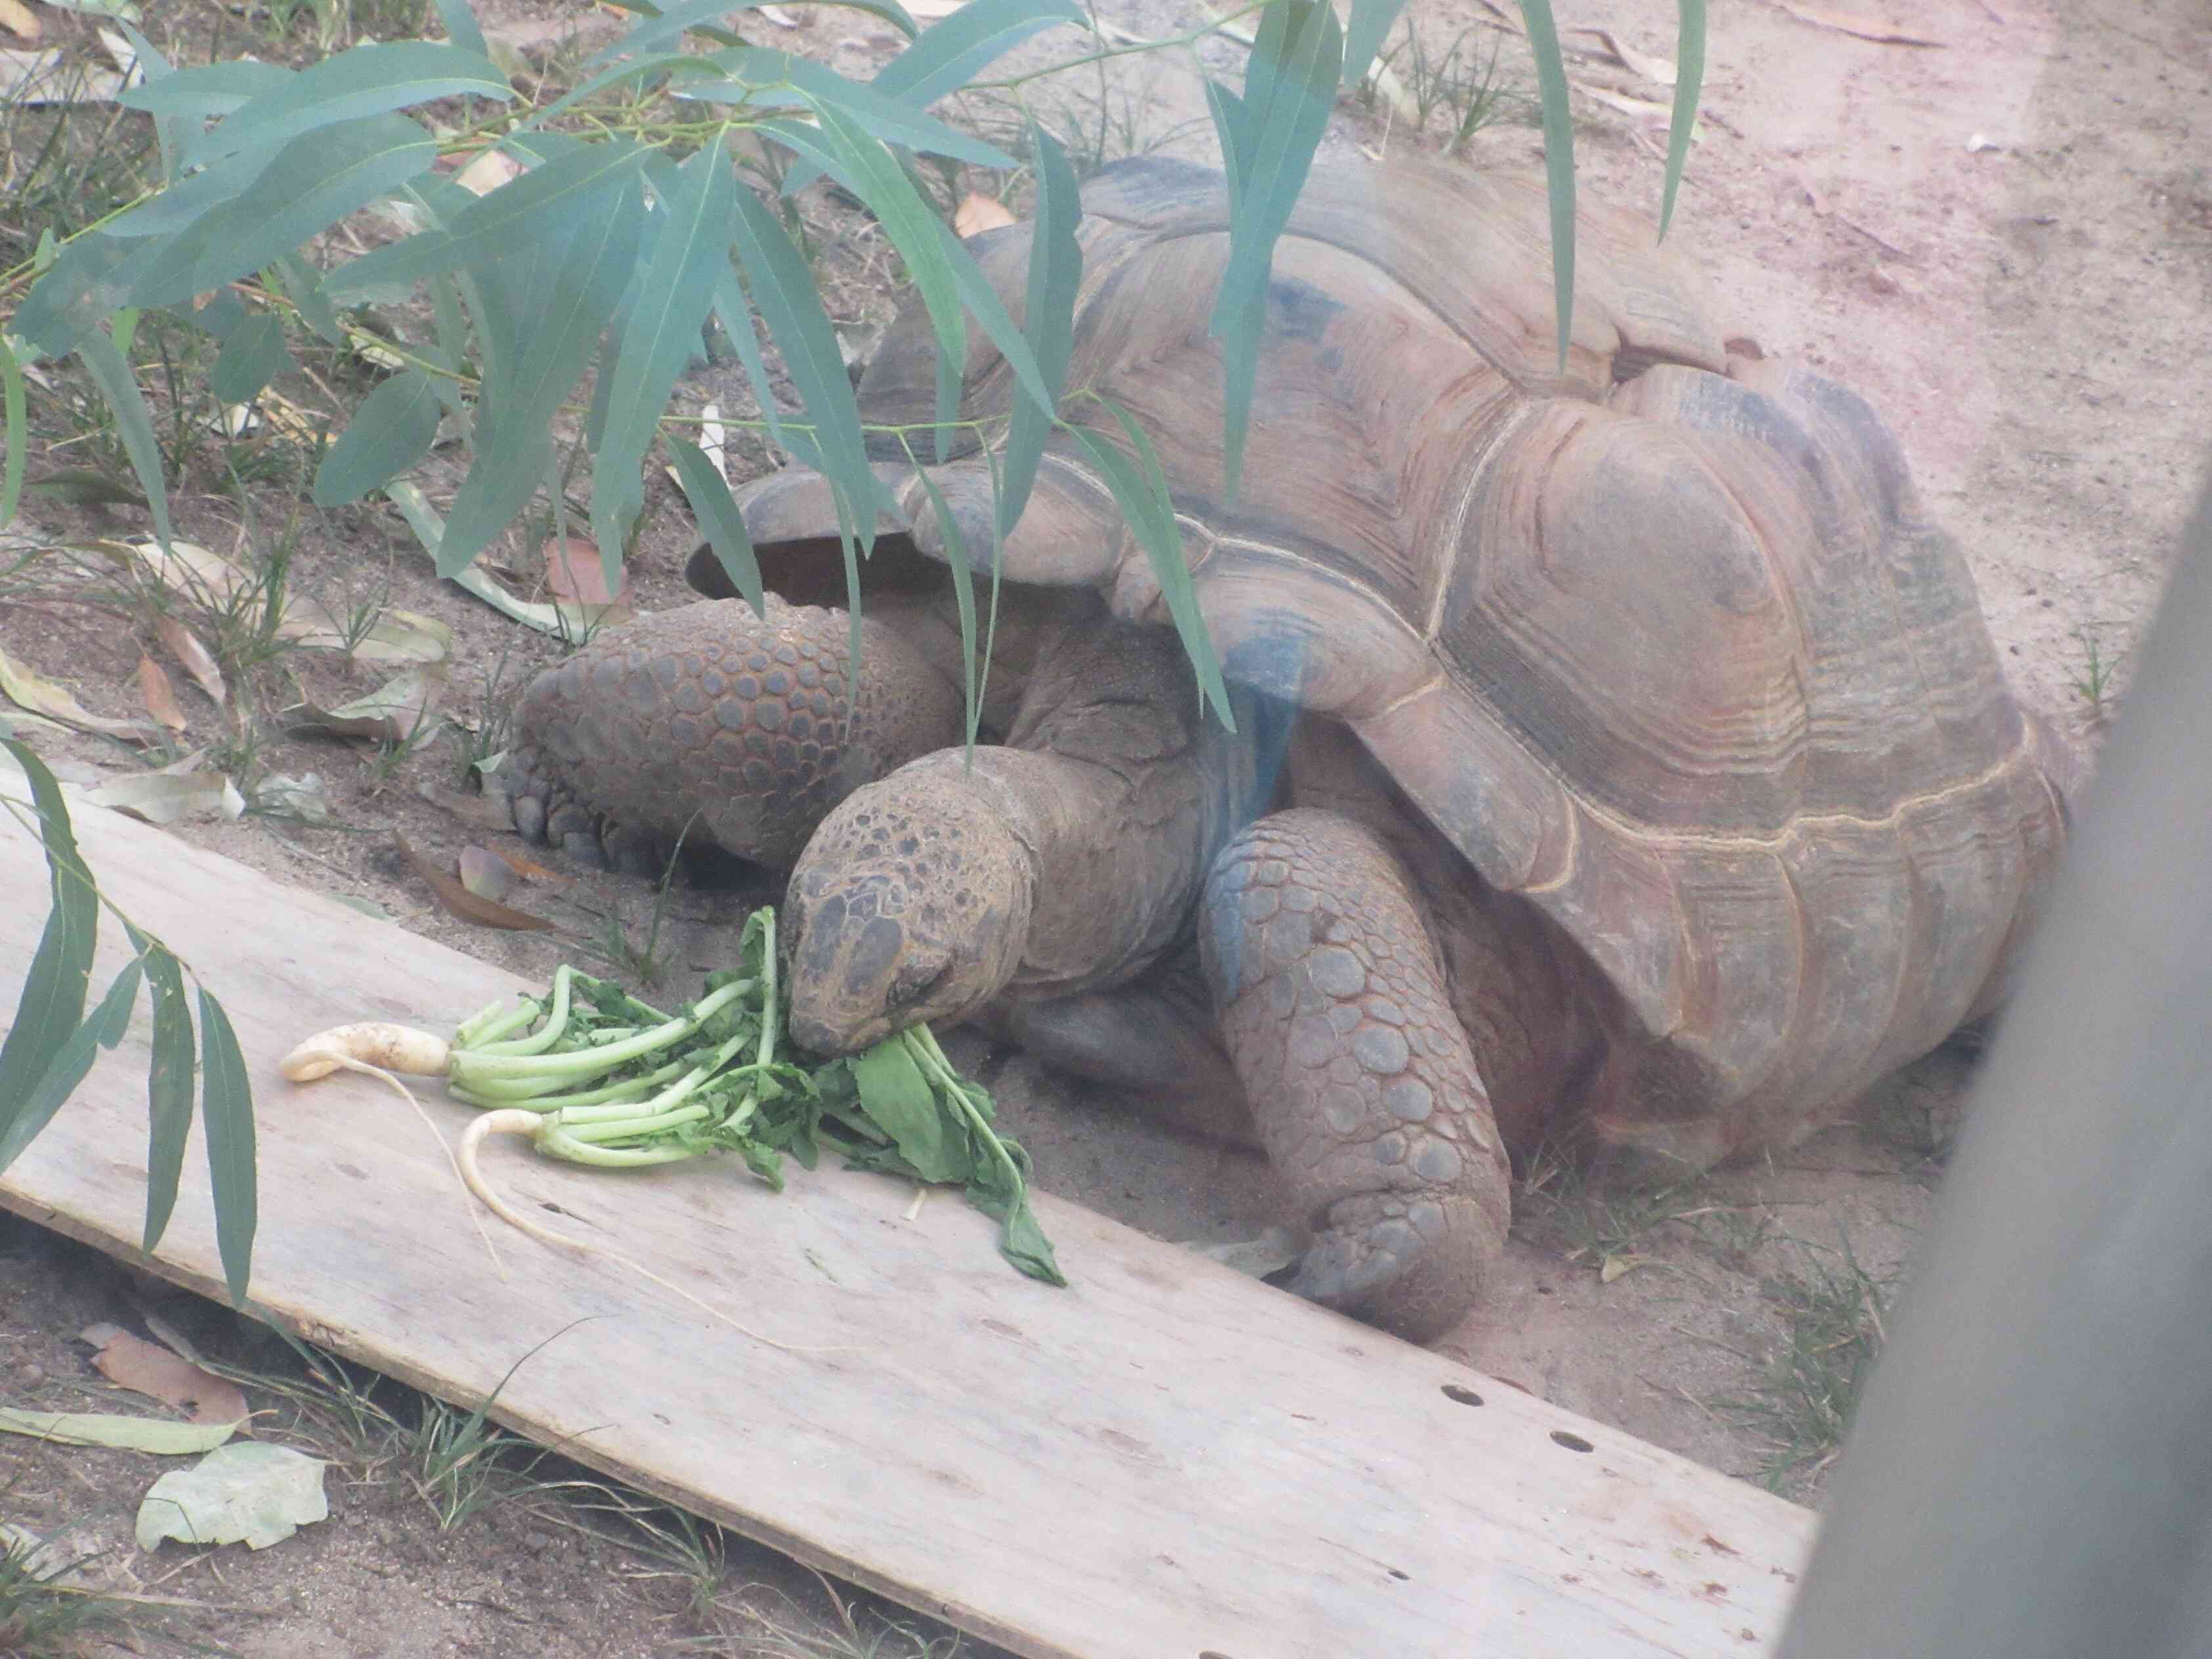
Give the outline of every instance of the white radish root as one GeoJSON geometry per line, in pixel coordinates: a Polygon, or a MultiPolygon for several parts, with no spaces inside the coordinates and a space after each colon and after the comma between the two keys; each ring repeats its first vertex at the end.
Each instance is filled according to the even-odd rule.
{"type": "Polygon", "coordinates": [[[332,1028],[303,1042],[284,1057],[279,1067],[285,1079],[296,1083],[317,1080],[339,1069],[355,1070],[365,1066],[381,1072],[430,1076],[445,1075],[452,1053],[447,1042],[434,1035],[398,1024],[380,1022],[361,1022],[332,1028]]]}
{"type": "Polygon", "coordinates": [[[504,1200],[483,1176],[477,1158],[484,1139],[495,1133],[535,1139],[544,1125],[538,1114],[518,1108],[488,1111],[471,1123],[459,1146],[459,1170],[470,1192],[501,1219],[540,1243],[581,1255],[603,1258],[634,1273],[745,1336],[781,1352],[810,1355],[860,1351],[848,1346],[807,1347],[784,1343],[742,1324],[720,1310],[618,1251],[548,1229],[504,1200]]]}

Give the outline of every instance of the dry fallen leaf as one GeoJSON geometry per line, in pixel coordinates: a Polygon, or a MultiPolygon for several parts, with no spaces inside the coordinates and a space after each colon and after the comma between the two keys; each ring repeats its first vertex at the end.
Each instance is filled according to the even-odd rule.
{"type": "Polygon", "coordinates": [[[42,26],[37,15],[30,11],[21,0],[0,0],[0,27],[25,40],[36,40],[42,37],[42,26]]]}
{"type": "Polygon", "coordinates": [[[1946,42],[1906,33],[1881,21],[1856,15],[1793,3],[1791,0],[1772,0],[1780,9],[1806,23],[1876,43],[1919,47],[1943,47],[1946,42]]]}
{"type": "Polygon", "coordinates": [[[151,773],[124,775],[110,778],[87,792],[87,800],[159,826],[189,818],[234,820],[243,815],[246,802],[229,779],[221,774],[198,770],[196,765],[190,770],[165,769],[151,773]]]}
{"type": "Polygon", "coordinates": [[[964,239],[994,229],[1012,226],[1018,222],[1016,216],[996,198],[972,191],[959,204],[953,217],[953,228],[957,234],[964,239]]]}
{"type": "Polygon", "coordinates": [[[445,683],[446,665],[441,661],[410,668],[368,696],[327,709],[305,702],[285,712],[284,720],[288,732],[366,738],[386,743],[400,743],[411,738],[430,716],[445,683]]]}
{"type": "Polygon", "coordinates": [[[579,607],[595,620],[605,623],[621,619],[611,613],[625,610],[629,589],[627,569],[618,574],[617,591],[610,595],[599,550],[589,538],[572,537],[562,541],[549,539],[544,547],[547,587],[556,599],[579,607]]]}
{"type": "Polygon", "coordinates": [[[560,931],[556,923],[472,894],[459,880],[441,870],[413,850],[404,836],[395,833],[395,843],[415,872],[430,886],[441,906],[454,916],[485,926],[516,931],[560,931]]]}
{"type": "Polygon", "coordinates": [[[479,196],[487,194],[520,175],[520,164],[505,152],[495,149],[488,149],[481,152],[455,175],[455,183],[479,196]]]}
{"type": "Polygon", "coordinates": [[[490,850],[518,875],[528,880],[563,886],[573,885],[574,878],[548,867],[520,854],[506,849],[495,848],[490,850]]]}
{"type": "Polygon", "coordinates": [[[95,1325],[82,1333],[82,1339],[95,1346],[93,1364],[115,1383],[185,1411],[195,1423],[211,1425],[238,1423],[250,1413],[247,1401],[235,1385],[214,1376],[173,1352],[112,1325],[95,1325]]]}
{"type": "Polygon", "coordinates": [[[165,616],[156,617],[155,626],[158,635],[192,678],[219,708],[226,704],[227,688],[218,665],[206,647],[176,618],[165,616]]]}
{"type": "Polygon", "coordinates": [[[142,699],[149,713],[161,724],[173,732],[181,732],[187,729],[188,720],[178,703],[174,690],[166,672],[149,655],[142,653],[138,672],[142,699]]]}
{"type": "Polygon", "coordinates": [[[1595,37],[1609,54],[1634,74],[1661,85],[1671,87],[1675,84],[1678,66],[1671,61],[1629,47],[1610,31],[1599,27],[1582,27],[1568,32],[1595,37]]]}
{"type": "Polygon", "coordinates": [[[459,878],[464,886],[477,897],[501,903],[522,884],[520,873],[490,850],[473,846],[463,848],[459,860],[459,878]]]}
{"type": "MultiPolygon", "coordinates": [[[[348,651],[358,659],[369,662],[423,663],[441,660],[451,653],[452,629],[438,620],[398,609],[385,611],[364,630],[310,595],[287,595],[276,631],[282,638],[305,647],[348,651]]],[[[96,540],[84,545],[125,568],[137,566],[172,594],[217,611],[234,611],[255,595],[254,579],[234,562],[204,547],[179,540],[166,550],[155,544],[96,540]]]]}
{"type": "Polygon", "coordinates": [[[141,744],[154,744],[164,740],[161,728],[149,721],[111,719],[95,715],[82,708],[66,690],[15,662],[3,652],[0,652],[0,695],[23,708],[79,730],[108,735],[141,744]]]}

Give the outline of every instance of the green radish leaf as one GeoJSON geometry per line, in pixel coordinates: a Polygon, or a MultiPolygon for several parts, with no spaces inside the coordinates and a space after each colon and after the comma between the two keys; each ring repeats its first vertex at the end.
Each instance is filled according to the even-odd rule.
{"type": "Polygon", "coordinates": [[[317,468],[312,496],[317,506],[329,507],[356,501],[416,465],[428,453],[436,438],[442,402],[435,377],[411,368],[390,377],[368,395],[317,468]]]}
{"type": "Polygon", "coordinates": [[[1053,1285],[1065,1287],[1068,1282],[1057,1263],[1055,1252],[1032,1212],[1025,1184],[1007,1182],[994,1160],[978,1160],[978,1170],[988,1167],[995,1179],[987,1180],[981,1175],[968,1186],[968,1199],[977,1209],[1001,1224],[1000,1254],[1025,1275],[1053,1285]]]}
{"type": "Polygon", "coordinates": [[[252,184],[231,200],[214,208],[169,238],[152,242],[158,251],[131,289],[131,302],[142,307],[178,304],[292,254],[309,239],[426,170],[436,155],[437,141],[420,125],[403,116],[386,114],[327,127],[312,143],[289,144],[252,184]]]}
{"type": "Polygon", "coordinates": [[[725,482],[699,446],[672,434],[665,440],[673,459],[680,485],[714,554],[733,586],[758,616],[765,617],[763,578],[741,516],[725,482]]]}
{"type": "Polygon", "coordinates": [[[1404,8],[1407,0],[1351,0],[1343,55],[1342,84],[1355,87],[1364,79],[1389,32],[1404,8]]]}
{"type": "Polygon", "coordinates": [[[1024,332],[1050,402],[1043,405],[1029,399],[1014,399],[1007,435],[998,520],[1000,535],[1010,534],[1025,509],[1046,445],[1055,422],[1057,402],[1072,352],[1074,307],[1085,264],[1076,232],[1082,213],[1079,182],[1063,147],[1033,120],[1030,130],[1036,159],[1036,200],[1032,222],[1024,332]]]}
{"type": "Polygon", "coordinates": [[[934,1091],[898,1036],[851,1057],[848,1063],[859,1092],[860,1109],[895,1141],[899,1152],[920,1180],[928,1182],[965,1182],[971,1168],[946,1133],[946,1126],[934,1091]]]}
{"type": "Polygon", "coordinates": [[[479,24],[467,0],[436,0],[436,5],[449,40],[455,46],[480,57],[489,57],[489,47],[479,24]]]}
{"type": "Polygon", "coordinates": [[[11,523],[22,491],[27,443],[26,391],[21,365],[5,335],[0,333],[0,446],[4,446],[4,453],[0,455],[0,529],[11,523]]]}
{"type": "Polygon", "coordinates": [[[442,228],[422,232],[356,258],[329,275],[325,286],[336,297],[355,296],[373,288],[414,281],[465,266],[478,270],[539,240],[544,228],[588,213],[603,201],[599,192],[628,180],[658,153],[627,139],[615,137],[556,157],[511,180],[453,215],[442,228]]]}
{"type": "Polygon", "coordinates": [[[258,1208],[256,1142],[251,1088],[243,1056],[234,1030],[222,1006],[200,986],[198,1000],[204,1059],[202,1069],[202,1110],[219,1251],[233,1304],[242,1308],[248,1283],[258,1208]]]}
{"type": "Polygon", "coordinates": [[[1222,342],[1224,382],[1224,495],[1233,502],[1238,489],[1256,376],[1257,356],[1267,319],[1267,289],[1274,247],[1288,222],[1328,121],[1343,62],[1342,36],[1328,0],[1279,0],[1264,13],[1251,56],[1240,113],[1217,101],[1216,125],[1228,119],[1236,130],[1236,172],[1241,182],[1232,191],[1231,255],[1220,283],[1209,332],[1222,342]]]}
{"type": "Polygon", "coordinates": [[[47,1125],[88,1073],[100,1048],[112,1050],[127,1028],[143,975],[143,962],[135,957],[118,974],[102,1000],[54,1054],[44,1074],[18,1105],[4,1133],[0,1133],[0,1171],[4,1171],[47,1125]]]}
{"type": "Polygon", "coordinates": [[[574,388],[633,269],[643,213],[637,181],[622,175],[597,198],[570,201],[565,211],[538,223],[533,244],[501,262],[483,289],[506,290],[514,304],[493,330],[496,349],[477,410],[477,446],[473,465],[453,502],[435,556],[440,575],[452,577],[463,570],[531,501],[553,459],[548,416],[574,388]]]}
{"type": "Polygon", "coordinates": [[[1705,0],[1680,0],[1676,78],[1659,233],[1663,241],[1675,204],[1678,187],[1685,171],[1692,136],[1696,122],[1705,57],[1706,14],[1705,0]]]}
{"type": "Polygon", "coordinates": [[[1550,214],[1559,372],[1565,374],[1571,337],[1573,305],[1576,228],[1576,184],[1569,87],[1549,0],[1520,0],[1538,80],[1550,214]]]}
{"type": "Polygon", "coordinates": [[[152,1012],[152,1036],[148,1092],[149,1118],[147,1206],[142,1248],[149,1253],[159,1244],[173,1211],[191,1123],[196,1062],[193,1027],[178,961],[168,951],[133,933],[146,963],[152,1012]]]}
{"type": "Polygon", "coordinates": [[[1217,657],[1196,600],[1182,535],[1163,472],[1149,438],[1125,410],[1108,402],[1139,459],[1134,462],[1106,436],[1083,428],[1068,428],[1104,476],[1127,522],[1145,549],[1197,678],[1202,702],[1210,702],[1227,730],[1235,731],[1234,717],[1217,657]]]}
{"type": "Polygon", "coordinates": [[[273,313],[264,311],[249,317],[229,333],[210,374],[210,385],[217,398],[227,404],[246,404],[256,397],[276,375],[295,367],[286,344],[282,322],[273,313]]]}
{"type": "Polygon", "coordinates": [[[644,505],[640,467],[673,387],[696,348],[714,295],[716,276],[728,268],[736,182],[720,131],[681,165],[675,189],[661,198],[665,222],[645,264],[638,269],[638,301],[623,326],[607,392],[605,422],[594,461],[592,518],[609,592],[616,592],[625,538],[644,505]]]}
{"type": "Polygon", "coordinates": [[[777,346],[812,428],[813,459],[838,496],[849,574],[854,567],[851,544],[856,537],[862,551],[872,547],[880,487],[869,465],[858,408],[833,327],[825,315],[811,270],[775,216],[748,189],[735,197],[740,264],[755,305],[777,346]]]}
{"type": "Polygon", "coordinates": [[[32,1090],[79,1024],[87,1000],[100,911],[97,893],[82,864],[60,787],[38,755],[17,740],[0,735],[0,743],[27,775],[40,820],[52,894],[50,912],[4,1042],[0,1042],[0,1137],[7,1134],[32,1090]]]}
{"type": "Polygon", "coordinates": [[[360,45],[312,65],[247,102],[187,146],[183,164],[189,168],[251,149],[270,152],[310,133],[451,96],[474,95],[505,101],[514,95],[503,74],[484,56],[453,45],[418,40],[360,45]]]}
{"type": "Polygon", "coordinates": [[[252,100],[281,90],[295,78],[295,71],[274,64],[242,58],[179,70],[114,94],[116,103],[165,118],[181,118],[198,124],[210,118],[228,116],[252,100]]]}
{"type": "Polygon", "coordinates": [[[148,406],[122,351],[110,336],[96,328],[86,332],[76,350],[106,401],[125,451],[147,499],[157,543],[166,549],[171,544],[172,532],[161,464],[161,453],[148,406]]]}

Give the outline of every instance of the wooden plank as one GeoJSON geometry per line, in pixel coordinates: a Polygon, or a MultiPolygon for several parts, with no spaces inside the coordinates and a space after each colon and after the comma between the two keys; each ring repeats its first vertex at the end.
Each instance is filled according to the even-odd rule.
{"type": "MultiPolygon", "coordinates": [[[[1101,1659],[1341,1659],[1349,1654],[1517,1658],[1762,1653],[1776,1639],[1814,1522],[1806,1511],[1061,1201],[1037,1205],[1073,1287],[1060,1291],[1018,1277],[995,1255],[989,1223],[947,1199],[905,1220],[910,1187],[825,1170],[774,1196],[726,1164],[613,1176],[506,1152],[489,1164],[511,1197],[562,1212],[550,1224],[611,1243],[803,1353],[751,1341],[632,1274],[495,1229],[507,1277],[494,1273],[441,1153],[421,1123],[379,1086],[344,1077],[294,1091],[274,1063],[301,1036],[342,1020],[386,1017],[436,1030],[521,986],[513,976],[109,812],[77,807],[79,841],[108,896],[182,955],[229,1009],[252,1070],[258,1109],[261,1212],[252,1297],[258,1315],[445,1398],[473,1403],[538,1343],[498,1401],[499,1419],[587,1463],[1020,1654],[1101,1659]]],[[[197,1152],[159,1258],[138,1256],[143,1191],[145,1019],[0,1182],[0,1204],[195,1288],[221,1295],[210,1213],[197,1152]]],[[[12,1010],[46,906],[35,841],[0,811],[0,1010],[12,1010]]],[[[108,925],[94,995],[120,960],[120,930],[108,925]]],[[[466,1114],[437,1099],[429,1107],[450,1135],[466,1114]]]]}

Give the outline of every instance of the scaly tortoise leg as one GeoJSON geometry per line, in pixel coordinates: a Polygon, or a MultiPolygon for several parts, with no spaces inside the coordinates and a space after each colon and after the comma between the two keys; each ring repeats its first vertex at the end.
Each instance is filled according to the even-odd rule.
{"type": "Polygon", "coordinates": [[[1479,1299],[1504,1247],[1510,1215],[1510,1167],[1467,1034],[1453,1011],[1436,951],[1398,860],[1370,831],[1333,812],[1295,809],[1261,819],[1232,841],[1213,864],[1206,895],[1200,944],[1227,1047],[1252,1104],[1262,1146],[1315,1218],[1317,1237],[1288,1288],[1418,1341],[1442,1335],[1479,1299]]]}
{"type": "Polygon", "coordinates": [[[527,840],[549,842],[589,863],[657,876],[680,836],[688,852],[715,849],[769,866],[789,867],[823,817],[859,787],[961,738],[961,692],[896,632],[864,618],[859,698],[853,700],[848,613],[826,608],[791,606],[770,593],[764,620],[741,600],[711,600],[650,616],[599,640],[538,677],[524,694],[506,767],[512,819],[527,840]]]}

